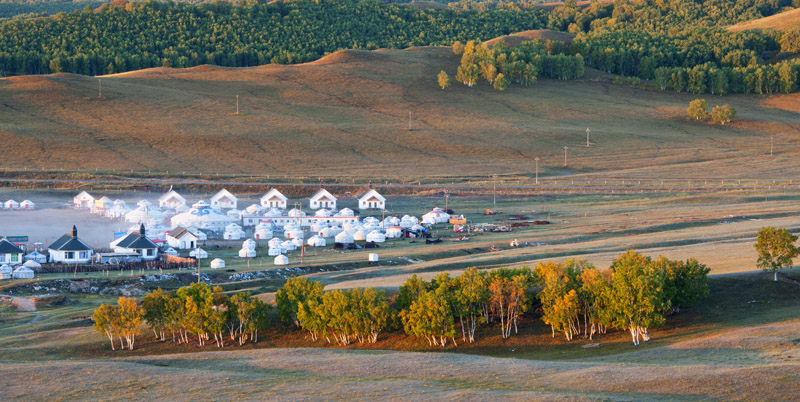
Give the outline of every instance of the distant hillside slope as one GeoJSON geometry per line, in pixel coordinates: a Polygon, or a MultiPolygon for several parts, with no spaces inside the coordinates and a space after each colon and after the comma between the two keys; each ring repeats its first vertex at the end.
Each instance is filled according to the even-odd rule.
{"type": "Polygon", "coordinates": [[[402,50],[340,51],[310,64],[231,68],[206,66],[184,69],[158,68],[102,77],[102,99],[98,98],[98,78],[73,75],[29,76],[0,78],[0,167],[62,169],[66,170],[127,169],[179,172],[218,172],[297,176],[422,177],[481,175],[510,172],[531,172],[537,156],[541,174],[601,171],[668,177],[746,177],[783,175],[800,167],[800,153],[786,141],[799,129],[800,95],[774,96],[766,99],[752,96],[706,97],[711,106],[728,102],[737,109],[737,120],[723,127],[688,120],[685,109],[696,95],[635,89],[611,83],[607,77],[589,69],[584,82],[540,79],[532,88],[513,85],[501,93],[482,81],[470,89],[454,81],[459,58],[449,48],[429,47],[402,50]],[[450,74],[453,85],[445,90],[438,88],[436,74],[443,69],[450,74]],[[764,139],[775,135],[776,158],[764,158],[764,139]],[[592,148],[585,148],[586,127],[590,128],[592,148]],[[568,146],[568,167],[564,169],[564,146],[568,146]],[[234,114],[238,94],[241,114],[234,114]]]}
{"type": "Polygon", "coordinates": [[[799,8],[774,15],[734,25],[729,28],[732,31],[755,30],[771,29],[778,30],[784,30],[796,27],[800,27],[800,8],[799,8]]]}
{"type": "Polygon", "coordinates": [[[571,42],[574,38],[575,34],[546,29],[542,30],[530,30],[503,36],[489,40],[485,42],[488,45],[493,45],[501,40],[505,41],[509,46],[516,46],[523,42],[536,39],[556,41],[567,43],[571,42]]]}

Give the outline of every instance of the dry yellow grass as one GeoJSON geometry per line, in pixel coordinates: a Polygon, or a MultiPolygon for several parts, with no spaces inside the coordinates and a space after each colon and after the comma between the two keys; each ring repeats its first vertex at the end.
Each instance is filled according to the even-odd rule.
{"type": "Polygon", "coordinates": [[[754,20],[745,22],[731,26],[729,29],[733,31],[752,30],[762,30],[766,29],[783,30],[794,28],[800,26],[800,9],[794,9],[770,16],[754,20]]]}
{"type": "Polygon", "coordinates": [[[0,79],[0,117],[1,153],[15,156],[0,161],[0,167],[78,170],[129,169],[178,172],[233,173],[278,176],[379,177],[398,178],[533,173],[532,159],[539,156],[541,176],[580,173],[642,177],[681,177],[770,178],[797,169],[800,153],[791,134],[798,128],[794,106],[799,94],[763,98],[752,96],[709,98],[710,104],[730,103],[737,109],[737,122],[723,127],[689,121],[684,110],[695,95],[643,90],[612,84],[607,76],[589,70],[585,81],[569,82],[542,79],[532,88],[513,86],[501,93],[482,83],[471,89],[456,83],[445,91],[437,88],[435,76],[442,68],[454,76],[458,59],[448,48],[414,48],[404,50],[340,51],[311,64],[289,66],[271,65],[240,69],[203,66],[181,70],[159,68],[103,77],[103,99],[97,99],[97,78],[69,75],[31,76],[0,79]],[[776,157],[770,159],[763,139],[775,136],[776,157]],[[562,168],[564,145],[570,146],[569,168],[562,168]],[[591,127],[593,146],[585,149],[585,128],[591,127]],[[239,95],[242,114],[235,116],[235,95],[239,95]],[[407,130],[410,110],[412,130],[407,130]]]}

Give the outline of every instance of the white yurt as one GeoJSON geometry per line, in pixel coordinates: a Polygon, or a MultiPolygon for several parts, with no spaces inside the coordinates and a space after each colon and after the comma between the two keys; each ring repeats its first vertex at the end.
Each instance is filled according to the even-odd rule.
{"type": "Polygon", "coordinates": [[[270,239],[273,237],[273,231],[267,228],[257,228],[254,234],[255,239],[259,240],[263,240],[270,239]]]}
{"type": "Polygon", "coordinates": [[[425,228],[422,226],[418,224],[417,224],[408,229],[414,232],[421,232],[425,231],[425,228]]]}
{"type": "Polygon", "coordinates": [[[127,205],[125,201],[121,199],[117,199],[113,201],[113,203],[116,207],[118,205],[121,206],[125,206],[127,205]]]}
{"type": "Polygon", "coordinates": [[[374,230],[369,233],[366,237],[366,241],[371,242],[377,243],[381,243],[385,242],[386,238],[386,235],[377,230],[374,230]]]}
{"type": "Polygon", "coordinates": [[[173,229],[178,226],[187,227],[193,227],[206,230],[215,231],[221,231],[234,220],[224,214],[210,207],[209,204],[202,200],[197,203],[193,204],[191,209],[177,215],[171,219],[173,229]]]}
{"type": "Polygon", "coordinates": [[[286,215],[290,217],[295,217],[293,218],[300,217],[305,217],[306,215],[306,213],[299,209],[295,208],[289,210],[286,215]]]}
{"type": "Polygon", "coordinates": [[[234,223],[232,223],[226,227],[225,231],[223,234],[223,239],[228,240],[239,240],[247,236],[240,226],[234,223]]]}
{"type": "Polygon", "coordinates": [[[268,255],[271,256],[277,256],[283,253],[283,249],[279,246],[275,247],[270,247],[268,250],[268,255]]]}
{"type": "Polygon", "coordinates": [[[142,224],[140,223],[150,224],[161,223],[166,219],[166,215],[159,210],[153,207],[143,206],[139,206],[139,207],[125,214],[125,221],[132,223],[142,224]]]}
{"type": "Polygon", "coordinates": [[[286,231],[284,235],[285,239],[291,239],[302,238],[303,236],[303,231],[298,229],[293,229],[295,230],[286,231]]]}
{"type": "Polygon", "coordinates": [[[302,238],[295,238],[290,240],[292,241],[290,242],[294,243],[296,248],[300,248],[303,247],[303,242],[302,238]]]}
{"type": "Polygon", "coordinates": [[[15,209],[19,208],[19,204],[17,201],[13,200],[8,200],[3,204],[5,209],[15,209]]]}
{"type": "Polygon", "coordinates": [[[352,234],[354,242],[355,241],[365,241],[367,235],[363,228],[359,228],[356,232],[352,234]]]}
{"type": "Polygon", "coordinates": [[[315,216],[318,217],[329,217],[331,216],[331,212],[323,207],[315,212],[315,216]]]}
{"type": "Polygon", "coordinates": [[[382,224],[386,226],[386,227],[393,226],[398,226],[400,223],[400,218],[399,218],[395,216],[390,216],[385,218],[382,224]]]}
{"type": "Polygon", "coordinates": [[[13,277],[13,271],[12,269],[9,265],[5,264],[1,266],[0,267],[0,280],[8,279],[12,279],[13,277]]]}
{"type": "Polygon", "coordinates": [[[232,209],[228,211],[227,210],[226,214],[229,218],[237,220],[240,219],[240,213],[242,212],[236,209],[232,209]]]}
{"type": "Polygon", "coordinates": [[[405,219],[401,219],[398,225],[399,227],[407,229],[408,228],[410,228],[416,224],[418,223],[413,220],[403,218],[405,219]]]}
{"type": "Polygon", "coordinates": [[[29,268],[35,271],[41,269],[42,265],[40,263],[33,260],[28,260],[22,265],[29,268]]]}
{"type": "Polygon", "coordinates": [[[143,199],[137,202],[137,207],[149,207],[153,205],[152,203],[147,200],[143,199]]]}
{"type": "Polygon", "coordinates": [[[244,211],[251,215],[259,215],[264,212],[264,208],[261,206],[257,204],[253,204],[249,206],[244,210],[244,211]]]}
{"type": "Polygon", "coordinates": [[[363,224],[365,225],[370,224],[374,225],[378,225],[380,224],[380,220],[377,219],[377,218],[370,216],[363,219],[363,224]]]}
{"type": "Polygon", "coordinates": [[[440,223],[445,223],[449,222],[450,215],[448,214],[440,208],[436,207],[430,212],[422,216],[424,221],[432,222],[433,224],[440,223]]]}
{"type": "Polygon", "coordinates": [[[280,247],[280,246],[282,242],[279,238],[275,237],[268,241],[268,245],[270,248],[275,247],[280,247]]]}
{"type": "Polygon", "coordinates": [[[340,210],[339,210],[337,214],[335,215],[342,217],[352,217],[354,216],[354,212],[352,209],[348,208],[344,208],[340,210]]]}
{"type": "Polygon", "coordinates": [[[331,236],[334,237],[340,233],[341,233],[344,231],[341,227],[337,226],[332,226],[328,229],[330,229],[331,236]]]}
{"type": "Polygon", "coordinates": [[[320,223],[315,223],[311,225],[310,226],[310,231],[316,233],[320,232],[322,230],[327,227],[328,227],[328,224],[324,222],[318,222],[320,223]]]}
{"type": "Polygon", "coordinates": [[[215,269],[225,268],[225,261],[219,258],[214,258],[210,263],[210,268],[215,269]]]}
{"type": "Polygon", "coordinates": [[[342,225],[342,229],[352,234],[356,232],[360,227],[360,225],[355,223],[354,223],[347,222],[342,225]]]}
{"type": "Polygon", "coordinates": [[[346,244],[350,244],[354,243],[354,239],[352,235],[346,231],[342,231],[342,232],[335,236],[335,242],[337,243],[346,244]]]}
{"type": "Polygon", "coordinates": [[[251,239],[248,239],[244,241],[242,245],[242,249],[246,249],[255,250],[257,245],[255,241],[251,239]]]}
{"type": "Polygon", "coordinates": [[[207,237],[206,233],[195,227],[189,227],[188,230],[195,235],[198,239],[198,241],[206,241],[207,237]]]}
{"type": "Polygon", "coordinates": [[[282,243],[281,244],[281,248],[287,251],[293,251],[297,249],[297,245],[292,241],[291,240],[287,240],[282,243]]]}
{"type": "Polygon", "coordinates": [[[274,261],[274,265],[288,265],[288,257],[287,257],[284,255],[279,255],[275,257],[274,261]]]}
{"type": "Polygon", "coordinates": [[[326,240],[318,235],[314,235],[307,240],[307,244],[312,247],[325,247],[326,245],[326,240]]]}
{"type": "Polygon", "coordinates": [[[25,266],[20,266],[13,271],[12,275],[14,279],[30,279],[34,278],[34,272],[32,269],[25,266]]]}
{"type": "Polygon", "coordinates": [[[402,237],[402,228],[399,226],[391,226],[386,229],[386,233],[385,234],[387,238],[398,238],[402,237]]]}
{"type": "Polygon", "coordinates": [[[282,216],[282,212],[280,209],[276,208],[270,208],[265,212],[265,216],[275,217],[279,217],[282,216]]]}
{"type": "Polygon", "coordinates": [[[41,253],[37,251],[35,251],[27,255],[23,258],[27,261],[35,261],[41,264],[41,263],[45,263],[47,260],[47,255],[41,253]]]}
{"type": "Polygon", "coordinates": [[[28,200],[25,200],[20,203],[20,207],[21,209],[30,210],[35,209],[35,205],[32,201],[28,200]]]}
{"type": "Polygon", "coordinates": [[[240,258],[255,258],[256,256],[256,251],[254,250],[248,249],[244,249],[244,248],[240,250],[238,254],[240,258]]]}
{"type": "Polygon", "coordinates": [[[379,224],[373,223],[369,223],[362,226],[363,230],[368,233],[375,230],[380,230],[381,228],[379,224]]]}
{"type": "Polygon", "coordinates": [[[175,249],[171,247],[168,247],[162,251],[162,253],[167,255],[176,256],[178,255],[178,253],[175,249]]]}
{"type": "Polygon", "coordinates": [[[283,226],[283,231],[286,232],[294,230],[298,230],[301,228],[300,227],[297,223],[293,222],[290,222],[283,226]]]}
{"type": "Polygon", "coordinates": [[[190,257],[194,257],[200,259],[204,259],[208,258],[208,253],[204,250],[199,248],[193,250],[189,253],[190,257]]]}
{"type": "Polygon", "coordinates": [[[336,236],[332,233],[332,229],[329,227],[325,227],[317,232],[317,235],[322,238],[330,238],[336,236]]]}
{"type": "Polygon", "coordinates": [[[130,209],[123,205],[115,205],[106,211],[106,217],[114,219],[122,218],[126,216],[130,211],[130,209]]]}

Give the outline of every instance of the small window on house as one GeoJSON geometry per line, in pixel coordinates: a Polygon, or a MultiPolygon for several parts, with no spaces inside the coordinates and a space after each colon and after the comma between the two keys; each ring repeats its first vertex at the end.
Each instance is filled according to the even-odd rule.
{"type": "Polygon", "coordinates": [[[80,259],[87,259],[88,257],[88,252],[86,251],[81,251],[79,255],[80,255],[80,259]]]}
{"type": "Polygon", "coordinates": [[[65,259],[74,259],[75,253],[73,252],[65,252],[65,259]]]}
{"type": "Polygon", "coordinates": [[[5,254],[0,254],[0,262],[5,262],[6,256],[5,254]]]}
{"type": "Polygon", "coordinates": [[[18,262],[19,260],[19,254],[11,254],[11,262],[18,262]]]}

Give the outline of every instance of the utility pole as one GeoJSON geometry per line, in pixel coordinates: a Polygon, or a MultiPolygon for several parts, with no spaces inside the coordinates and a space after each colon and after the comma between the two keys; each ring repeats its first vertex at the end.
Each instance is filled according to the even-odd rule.
{"type": "Polygon", "coordinates": [[[410,110],[409,112],[408,127],[408,131],[411,131],[411,114],[412,114],[410,110]]]}
{"type": "Polygon", "coordinates": [[[563,147],[564,151],[564,167],[567,167],[567,151],[568,147],[566,146],[563,147]]]}
{"type": "Polygon", "coordinates": [[[772,135],[770,138],[770,156],[773,156],[773,146],[774,138],[772,135]]]}
{"type": "Polygon", "coordinates": [[[589,138],[590,130],[587,126],[586,132],[587,136],[586,137],[586,147],[589,148],[590,146],[589,138]]]}
{"type": "Polygon", "coordinates": [[[239,96],[237,93],[236,98],[236,113],[234,114],[238,115],[239,113],[239,96]]]}
{"type": "Polygon", "coordinates": [[[497,175],[495,173],[493,176],[493,205],[496,205],[496,179],[497,175]]]}
{"type": "Polygon", "coordinates": [[[198,284],[201,282],[200,277],[200,252],[199,254],[200,249],[199,246],[196,250],[196,259],[197,265],[198,281],[197,279],[198,284]]]}
{"type": "Polygon", "coordinates": [[[448,208],[448,202],[449,194],[446,190],[445,192],[445,202],[446,200],[445,207],[445,212],[447,212],[448,208]]]}
{"type": "Polygon", "coordinates": [[[102,98],[102,86],[101,79],[98,79],[98,99],[102,98]]]}
{"type": "Polygon", "coordinates": [[[539,159],[537,156],[535,159],[535,184],[538,184],[538,165],[539,159]]]}

